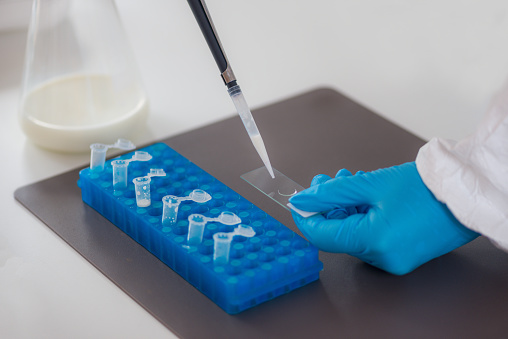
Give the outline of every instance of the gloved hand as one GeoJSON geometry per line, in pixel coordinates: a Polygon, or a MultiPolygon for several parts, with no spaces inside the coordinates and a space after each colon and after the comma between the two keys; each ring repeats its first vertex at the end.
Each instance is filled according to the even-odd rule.
{"type": "Polygon", "coordinates": [[[326,212],[306,219],[292,211],[296,224],[309,241],[322,250],[330,252],[348,253],[374,266],[394,274],[401,275],[408,273],[428,261],[451,251],[475,239],[478,234],[462,225],[452,214],[444,204],[438,201],[423,183],[417,171],[414,162],[366,173],[360,172],[353,176],[346,170],[340,170],[335,179],[322,175],[315,176],[311,187],[290,198],[290,202],[299,209],[312,212],[326,212]]]}

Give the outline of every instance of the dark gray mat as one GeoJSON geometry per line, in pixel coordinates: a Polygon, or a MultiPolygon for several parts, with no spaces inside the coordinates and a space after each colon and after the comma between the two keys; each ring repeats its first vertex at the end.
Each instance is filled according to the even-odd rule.
{"type": "MultiPolygon", "coordinates": [[[[165,265],[93,210],[81,202],[80,189],[76,186],[79,169],[18,189],[15,198],[162,323],[183,338],[235,338],[326,337],[427,338],[506,337],[508,329],[508,255],[492,246],[486,239],[481,238],[449,254],[434,260],[408,275],[400,277],[390,275],[347,255],[320,253],[324,268],[319,281],[235,316],[228,315],[165,265]]],[[[319,173],[333,174],[344,166],[352,171],[371,170],[413,160],[423,141],[331,89],[318,89],[260,109],[253,113],[268,149],[274,167],[303,186],[308,186],[313,176],[319,173]]],[[[290,228],[297,230],[289,212],[241,179],[239,175],[262,166],[239,118],[234,117],[163,141],[290,228]]]]}

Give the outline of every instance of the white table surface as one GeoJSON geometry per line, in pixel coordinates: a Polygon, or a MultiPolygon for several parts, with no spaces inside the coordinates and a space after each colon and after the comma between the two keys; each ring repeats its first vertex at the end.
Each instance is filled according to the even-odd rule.
{"type": "MultiPolygon", "coordinates": [[[[467,1],[461,0],[363,0],[359,1],[337,0],[208,0],[208,6],[235,73],[252,107],[260,107],[320,86],[335,88],[424,139],[436,136],[458,139],[470,133],[481,118],[492,95],[508,75],[508,2],[504,0],[467,1]]],[[[98,271],[41,222],[13,199],[15,188],[56,175],[85,164],[89,154],[63,155],[39,149],[26,140],[17,123],[17,107],[25,44],[26,30],[0,32],[0,127],[2,164],[0,244],[0,338],[168,338],[174,335],[98,271]]],[[[230,116],[234,111],[214,62],[185,0],[117,0],[118,8],[135,53],[151,105],[147,132],[137,141],[141,143],[174,135],[230,116]]]]}

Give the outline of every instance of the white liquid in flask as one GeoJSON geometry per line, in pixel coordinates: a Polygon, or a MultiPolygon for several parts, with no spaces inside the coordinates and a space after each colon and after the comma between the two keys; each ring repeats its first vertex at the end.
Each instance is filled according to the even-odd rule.
{"type": "Polygon", "coordinates": [[[20,123],[25,133],[34,142],[42,147],[65,152],[88,151],[90,144],[120,137],[130,137],[138,129],[144,125],[148,111],[148,105],[146,96],[143,90],[137,86],[133,86],[121,88],[121,84],[114,84],[110,76],[104,75],[92,75],[79,74],[71,76],[58,78],[38,86],[24,97],[21,105],[20,123]]]}

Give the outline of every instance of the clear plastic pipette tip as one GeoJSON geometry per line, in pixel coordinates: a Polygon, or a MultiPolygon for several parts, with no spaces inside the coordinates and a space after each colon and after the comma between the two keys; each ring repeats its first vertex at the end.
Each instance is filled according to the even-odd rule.
{"type": "Polygon", "coordinates": [[[269,173],[273,180],[275,178],[273,170],[267,153],[266,148],[260,134],[255,135],[257,136],[250,136],[252,142],[265,166],[269,173]]]}
{"type": "Polygon", "coordinates": [[[262,138],[257,127],[251,112],[240,88],[238,85],[228,88],[228,92],[246,129],[253,144],[260,157],[272,178],[275,178],[273,170],[262,138]]]}

